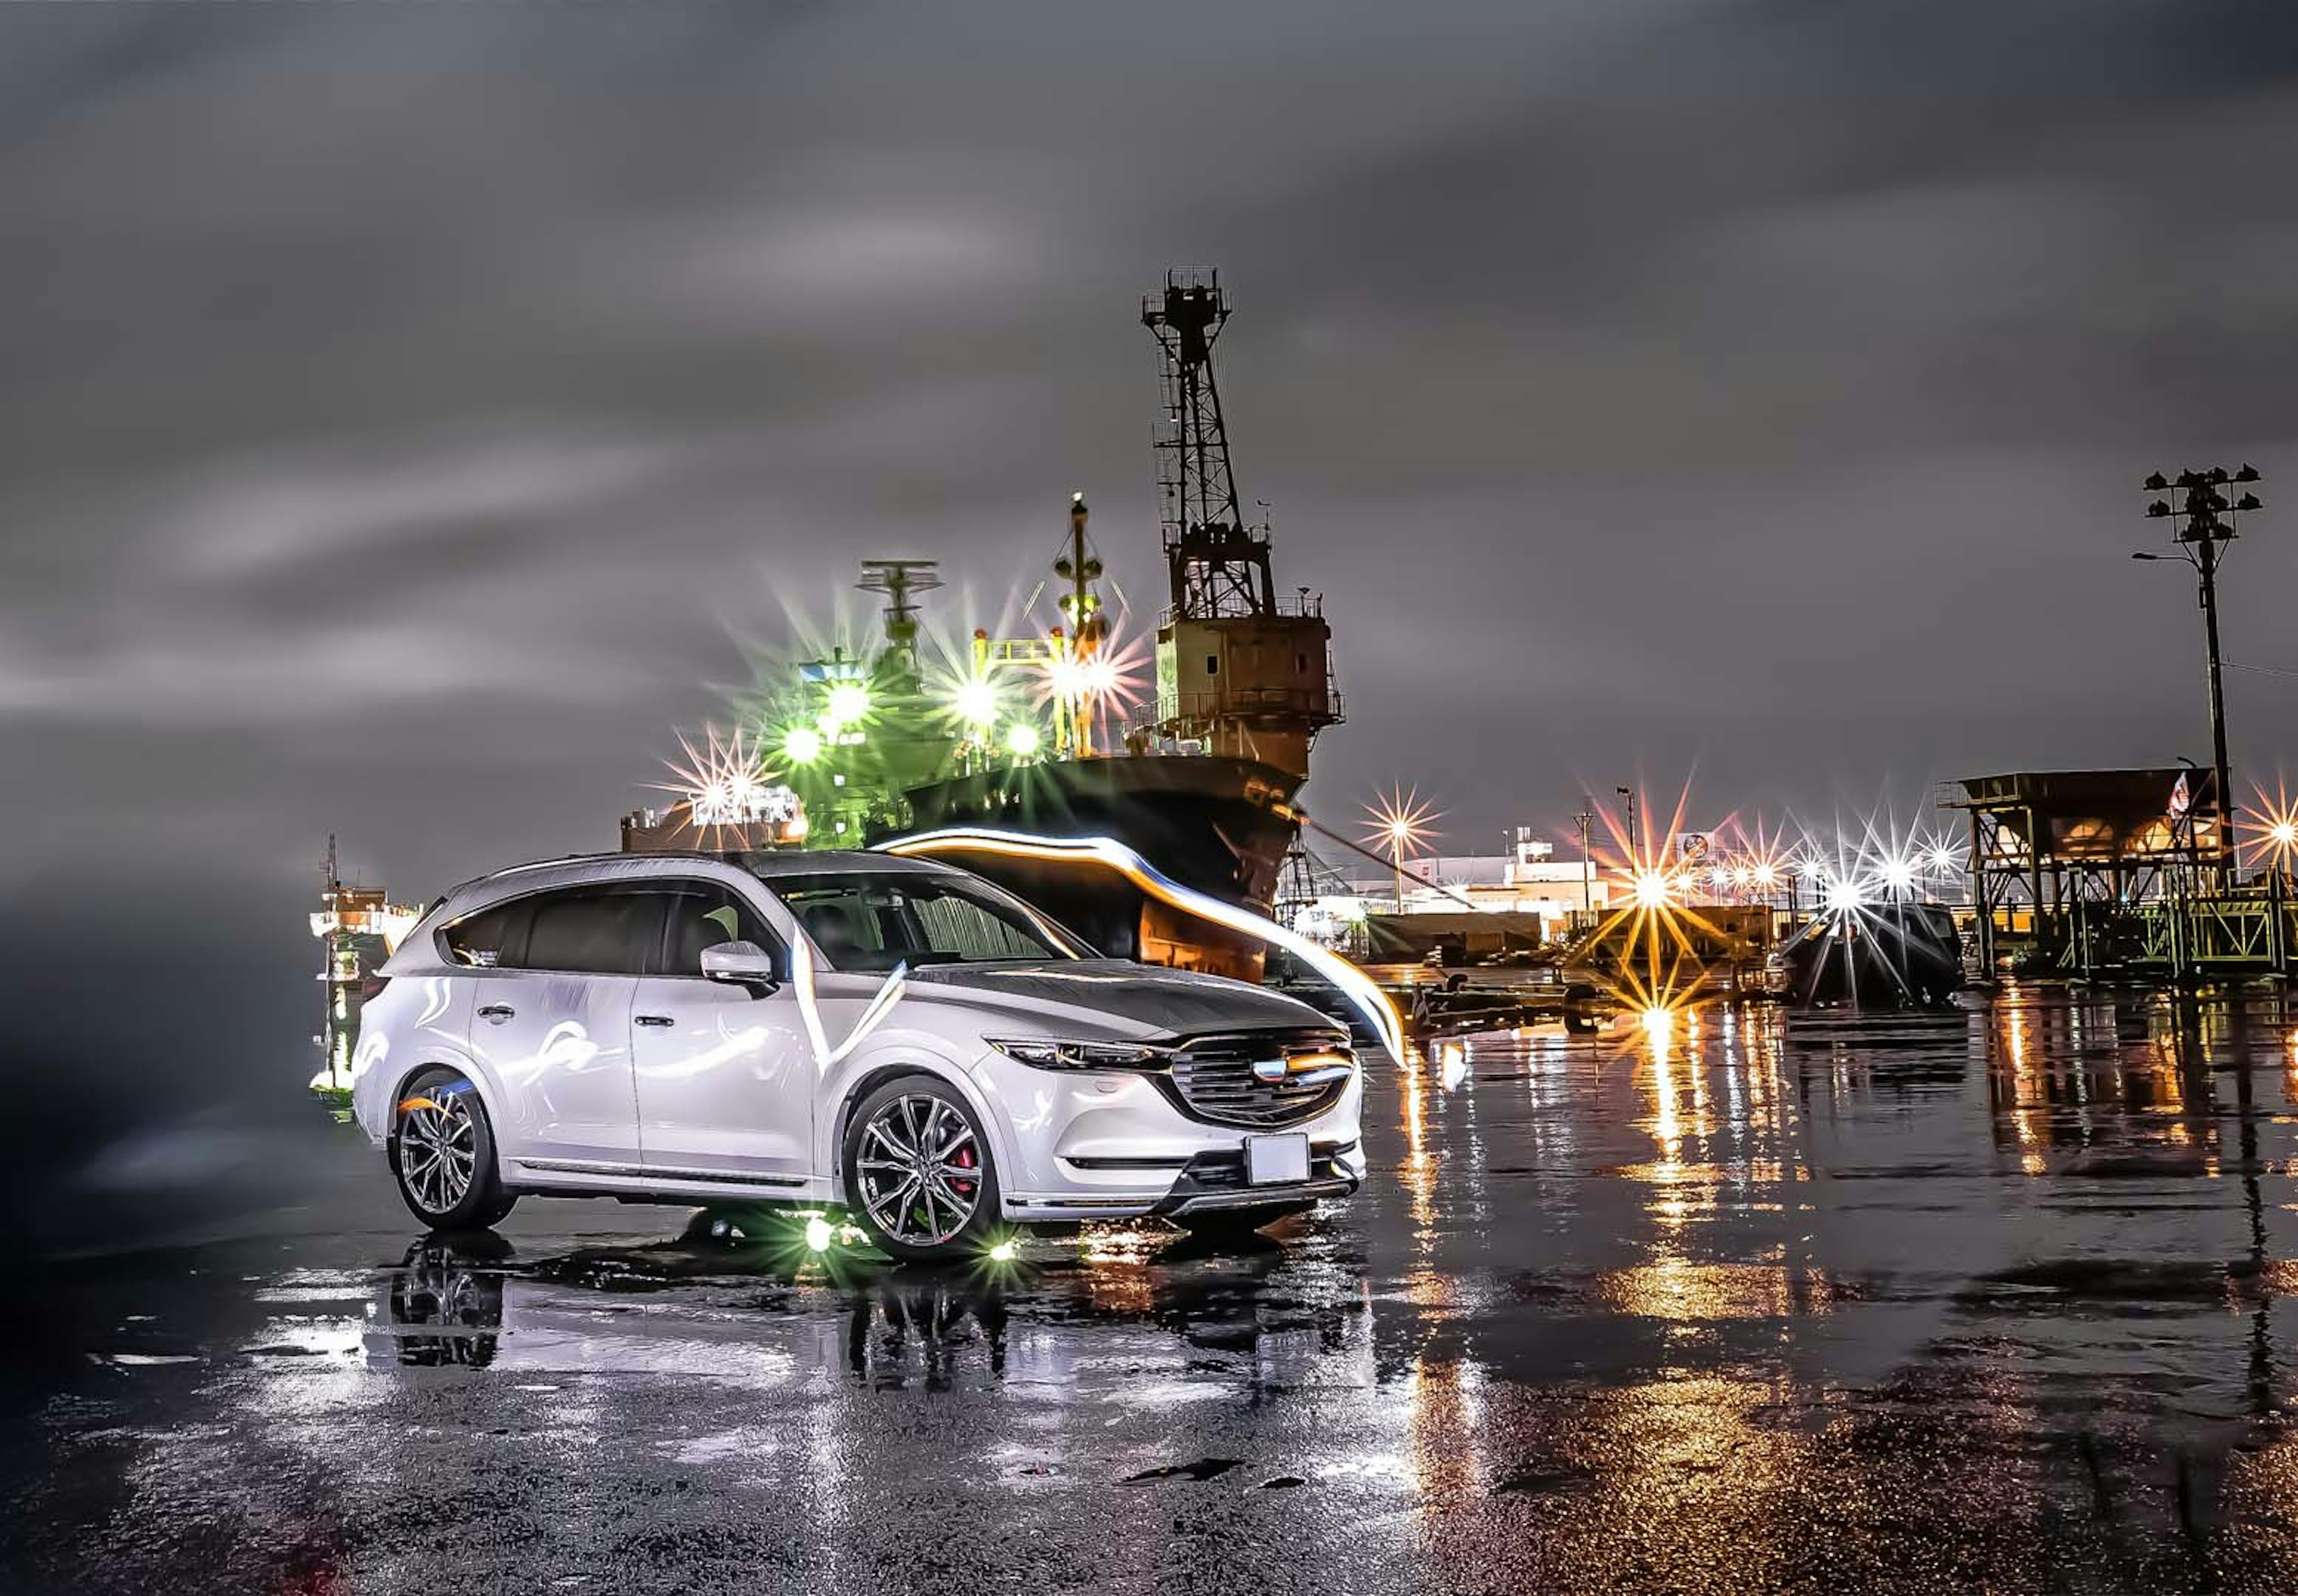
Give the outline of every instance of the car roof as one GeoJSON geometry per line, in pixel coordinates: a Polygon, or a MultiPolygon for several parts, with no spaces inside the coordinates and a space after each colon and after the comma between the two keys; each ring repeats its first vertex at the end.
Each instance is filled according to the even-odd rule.
{"type": "Polygon", "coordinates": [[[857,849],[738,853],[685,850],[573,854],[510,866],[467,880],[439,896],[380,970],[390,974],[393,963],[430,945],[428,935],[417,939],[413,930],[434,931],[482,911],[535,893],[584,885],[684,877],[767,886],[778,878],[843,874],[965,876],[967,872],[939,862],[857,849]]]}
{"type": "Polygon", "coordinates": [[[881,852],[859,850],[779,851],[746,853],[739,856],[740,866],[765,881],[789,875],[856,872],[928,874],[962,874],[966,873],[941,862],[881,852]]]}
{"type": "Polygon", "coordinates": [[[779,877],[826,874],[964,874],[940,862],[861,850],[719,852],[665,850],[569,855],[509,866],[463,882],[445,894],[441,904],[459,915],[471,908],[528,892],[585,883],[698,874],[749,876],[769,884],[779,877]]]}

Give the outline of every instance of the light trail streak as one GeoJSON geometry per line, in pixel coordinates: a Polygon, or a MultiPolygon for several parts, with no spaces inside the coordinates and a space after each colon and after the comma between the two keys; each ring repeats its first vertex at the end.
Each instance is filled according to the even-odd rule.
{"type": "Polygon", "coordinates": [[[845,1039],[833,1046],[828,1040],[820,1012],[810,939],[802,934],[791,939],[792,985],[819,1073],[825,1074],[850,1053],[882,1021],[906,988],[906,963],[898,963],[875,993],[845,1039]]]}
{"type": "Polygon", "coordinates": [[[877,845],[878,850],[905,856],[926,853],[976,851],[1046,861],[1091,863],[1116,871],[1145,893],[1171,906],[1289,953],[1327,980],[1363,1013],[1377,1038],[1400,1066],[1407,1063],[1402,1022],[1381,988],[1352,963],[1278,922],[1173,881],[1130,848],[1111,838],[1057,839],[990,829],[948,828],[877,845]]]}

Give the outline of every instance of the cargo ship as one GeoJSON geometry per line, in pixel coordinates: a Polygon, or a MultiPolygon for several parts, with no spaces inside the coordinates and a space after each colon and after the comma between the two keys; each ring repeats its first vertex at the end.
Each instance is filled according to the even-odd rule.
{"type": "MultiPolygon", "coordinates": [[[[1082,494],[1070,500],[1068,533],[1054,566],[1061,619],[1038,636],[999,639],[977,632],[956,660],[923,657],[920,597],[941,584],[933,560],[865,560],[860,587],[886,598],[880,649],[805,661],[757,715],[758,735],[690,762],[679,802],[624,818],[625,849],[861,847],[930,831],[964,827],[1116,839],[1183,885],[1268,914],[1302,819],[1294,806],[1318,733],[1343,718],[1321,600],[1303,588],[1283,599],[1276,588],[1269,527],[1242,517],[1211,354],[1230,306],[1215,271],[1173,270],[1140,307],[1161,352],[1163,412],[1155,438],[1167,599],[1153,635],[1153,687],[1145,705],[1134,699],[1128,648],[1112,633],[1082,494]]],[[[1258,980],[1261,947],[1145,896],[1121,876],[1099,868],[1021,859],[987,848],[943,855],[1028,896],[1110,955],[1258,980]]]]}

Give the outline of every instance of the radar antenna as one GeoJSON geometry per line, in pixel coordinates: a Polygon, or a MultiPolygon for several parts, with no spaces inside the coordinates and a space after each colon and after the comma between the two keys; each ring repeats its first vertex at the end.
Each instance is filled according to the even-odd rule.
{"type": "Polygon", "coordinates": [[[916,644],[919,610],[913,596],[942,587],[936,561],[918,559],[865,559],[861,562],[863,575],[856,584],[857,590],[885,594],[884,629],[889,649],[907,674],[914,675],[917,671],[916,644]]]}

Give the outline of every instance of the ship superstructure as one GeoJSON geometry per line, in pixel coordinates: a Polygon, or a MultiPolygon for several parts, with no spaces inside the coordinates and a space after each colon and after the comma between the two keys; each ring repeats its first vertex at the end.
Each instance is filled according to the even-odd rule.
{"type": "MultiPolygon", "coordinates": [[[[880,648],[806,660],[761,708],[753,740],[710,746],[750,749],[753,765],[730,772],[719,758],[682,804],[624,817],[624,848],[855,848],[929,829],[979,827],[1122,840],[1181,884],[1267,914],[1301,822],[1294,805],[1317,732],[1341,719],[1321,603],[1304,588],[1289,602],[1277,598],[1267,526],[1243,522],[1211,351],[1230,310],[1215,272],[1173,271],[1142,310],[1161,351],[1164,410],[1156,438],[1170,602],[1156,628],[1154,697],[1145,713],[1130,715],[1126,658],[1098,588],[1103,574],[1082,492],[1070,501],[1067,534],[1054,565],[1060,620],[1034,633],[1001,639],[981,631],[945,659],[922,653],[920,596],[943,585],[936,561],[865,560],[860,588],[885,597],[880,648]]],[[[986,853],[952,858],[1018,889],[1114,955],[1258,978],[1260,946],[1154,901],[1124,881],[1072,864],[1044,864],[986,853]]]]}

